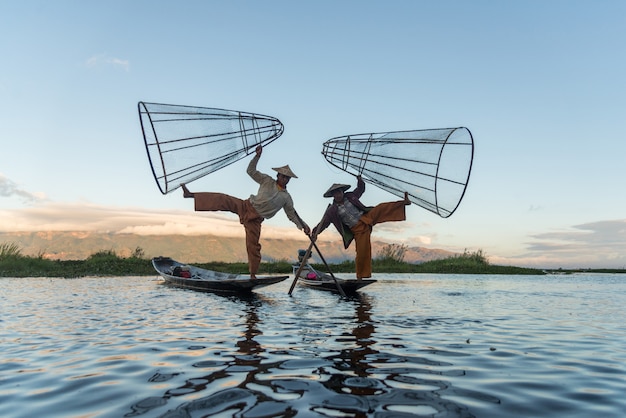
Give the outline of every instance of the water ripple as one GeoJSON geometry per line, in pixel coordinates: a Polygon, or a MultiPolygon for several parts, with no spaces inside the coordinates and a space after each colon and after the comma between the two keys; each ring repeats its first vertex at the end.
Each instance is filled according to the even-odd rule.
{"type": "Polygon", "coordinates": [[[0,283],[1,316],[0,417],[191,417],[350,416],[393,417],[424,416],[469,417],[497,416],[502,417],[534,416],[551,417],[622,416],[626,409],[623,394],[626,390],[626,329],[620,316],[626,297],[626,278],[594,275],[547,277],[395,275],[387,281],[384,277],[360,295],[343,300],[336,295],[298,288],[292,297],[286,295],[289,283],[272,286],[249,297],[221,296],[164,287],[151,278],[3,279],[0,283]]]}

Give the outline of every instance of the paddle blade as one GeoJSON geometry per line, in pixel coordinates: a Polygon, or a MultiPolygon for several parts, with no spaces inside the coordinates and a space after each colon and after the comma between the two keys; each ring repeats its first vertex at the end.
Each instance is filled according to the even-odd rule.
{"type": "Polygon", "coordinates": [[[324,143],[322,153],[328,162],[338,168],[354,175],[361,175],[364,181],[375,185],[401,198],[408,192],[410,201],[444,218],[451,216],[457,208],[463,198],[469,179],[473,159],[474,145],[471,133],[466,127],[458,128],[404,131],[351,135],[333,138],[324,143]]]}
{"type": "Polygon", "coordinates": [[[229,165],[254,152],[257,145],[268,145],[282,135],[284,128],[281,122],[274,117],[238,111],[221,109],[139,102],[138,109],[146,149],[154,177],[162,194],[166,194],[180,187],[180,183],[188,183],[229,165]]]}

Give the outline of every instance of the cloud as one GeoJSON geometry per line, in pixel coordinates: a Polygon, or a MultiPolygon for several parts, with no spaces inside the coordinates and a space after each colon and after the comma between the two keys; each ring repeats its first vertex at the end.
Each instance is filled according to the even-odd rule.
{"type": "Polygon", "coordinates": [[[402,244],[403,243],[411,247],[411,246],[430,245],[432,244],[432,238],[428,236],[418,235],[416,236],[412,236],[408,238],[402,240],[402,244]]]}
{"type": "Polygon", "coordinates": [[[626,219],[591,222],[573,226],[571,230],[556,231],[533,235],[534,241],[527,246],[528,253],[509,259],[518,265],[522,261],[527,265],[541,265],[551,268],[565,267],[580,268],[626,268],[626,219]]]}
{"type": "Polygon", "coordinates": [[[34,203],[46,200],[45,194],[41,193],[32,193],[22,189],[18,187],[16,183],[9,179],[0,172],[0,196],[5,197],[18,197],[26,203],[34,203]]]}
{"type": "Polygon", "coordinates": [[[376,224],[373,228],[373,235],[384,236],[398,236],[402,234],[413,227],[413,224],[407,221],[400,221],[398,222],[388,222],[376,224]]]}
{"type": "Polygon", "coordinates": [[[541,241],[531,244],[530,249],[536,251],[542,251],[546,250],[567,252],[577,248],[583,247],[589,249],[614,249],[618,248],[622,250],[626,249],[626,219],[619,220],[611,220],[588,223],[573,226],[573,231],[561,231],[538,234],[532,237],[541,241]]]}
{"type": "MultiPolygon", "coordinates": [[[[244,237],[244,231],[236,215],[219,212],[205,212],[199,213],[189,210],[148,209],[136,207],[122,207],[98,205],[85,202],[63,203],[53,202],[18,188],[12,181],[0,174],[0,196],[19,196],[31,205],[17,209],[0,209],[0,232],[89,231],[129,233],[144,235],[206,235],[244,237]]],[[[593,222],[577,225],[568,229],[533,235],[523,253],[507,256],[486,254],[491,264],[522,266],[541,268],[626,268],[626,219],[593,222]]],[[[409,222],[392,222],[375,226],[373,238],[389,242],[398,242],[399,236],[403,237],[399,242],[411,246],[432,245],[434,237],[418,235],[407,237],[399,233],[412,226],[409,222]]],[[[303,233],[293,226],[276,226],[269,220],[263,223],[263,238],[290,239],[304,239],[303,233]]],[[[332,226],[319,236],[319,241],[337,241],[339,237],[332,226]]]]}
{"type": "MultiPolygon", "coordinates": [[[[0,230],[6,232],[61,231],[90,231],[128,233],[143,235],[207,235],[244,237],[244,230],[236,215],[213,213],[198,213],[191,211],[169,210],[153,210],[142,208],[131,208],[97,205],[83,202],[69,203],[44,202],[27,208],[0,210],[0,230]]],[[[264,238],[287,238],[302,239],[305,235],[295,227],[277,227],[265,222],[262,233],[264,238]]]]}
{"type": "Polygon", "coordinates": [[[94,55],[86,60],[85,64],[87,68],[94,68],[104,66],[112,66],[116,68],[120,68],[128,72],[130,68],[130,61],[114,57],[110,57],[106,54],[100,54],[94,55]]]}

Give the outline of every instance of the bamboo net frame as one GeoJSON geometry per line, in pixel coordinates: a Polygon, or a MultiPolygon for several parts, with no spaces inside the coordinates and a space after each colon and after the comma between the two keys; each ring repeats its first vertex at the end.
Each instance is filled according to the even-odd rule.
{"type": "Polygon", "coordinates": [[[332,165],[353,175],[361,175],[364,181],[377,186],[402,199],[406,191],[412,202],[444,218],[451,216],[458,207],[465,193],[469,179],[474,155],[474,142],[471,132],[465,127],[361,134],[336,137],[324,142],[322,152],[326,160],[332,165]]]}
{"type": "Polygon", "coordinates": [[[284,133],[284,125],[276,118],[260,114],[224,109],[153,103],[138,102],[138,109],[145,145],[154,178],[162,194],[166,194],[178,188],[182,184],[198,179],[229,165],[254,152],[256,146],[270,144],[284,133]]]}

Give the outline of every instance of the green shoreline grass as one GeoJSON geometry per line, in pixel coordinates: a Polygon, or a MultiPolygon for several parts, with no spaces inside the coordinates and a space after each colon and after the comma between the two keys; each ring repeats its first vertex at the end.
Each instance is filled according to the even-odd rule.
{"type": "MultiPolygon", "coordinates": [[[[138,247],[131,257],[120,257],[110,250],[96,252],[84,260],[50,260],[39,256],[35,257],[23,255],[16,244],[0,244],[0,277],[62,277],[69,278],[91,276],[157,276],[150,259],[143,257],[143,250],[138,247]]],[[[570,274],[579,272],[596,273],[626,273],[626,269],[606,269],[548,270],[520,267],[491,265],[481,250],[472,253],[466,252],[460,255],[438,260],[429,261],[419,264],[413,264],[402,261],[402,248],[391,246],[384,256],[373,259],[372,266],[373,274],[388,273],[470,274],[544,275],[550,273],[570,274]]],[[[193,264],[202,268],[230,273],[248,274],[248,263],[206,262],[193,264]]],[[[262,263],[259,274],[292,274],[292,266],[290,262],[282,260],[278,261],[262,263]]],[[[347,261],[337,264],[330,264],[330,268],[333,273],[355,273],[354,261],[347,261]]],[[[312,264],[313,267],[321,271],[327,271],[326,266],[322,264],[312,264]]]]}
{"type": "MultiPolygon", "coordinates": [[[[90,276],[157,276],[150,259],[143,257],[143,252],[139,247],[131,257],[120,257],[110,250],[96,252],[84,260],[50,260],[39,256],[35,257],[22,255],[20,250],[15,244],[0,244],[0,277],[55,277],[72,278],[90,276]]],[[[559,273],[564,274],[580,272],[619,273],[626,273],[623,269],[548,270],[510,266],[490,265],[481,250],[447,258],[416,264],[407,263],[394,256],[379,257],[373,260],[373,273],[419,273],[442,274],[467,274],[544,275],[550,273],[559,273]]],[[[199,267],[222,272],[247,274],[247,263],[206,262],[193,264],[199,267]]],[[[292,274],[292,264],[285,260],[270,262],[263,262],[259,274],[292,274]]],[[[330,264],[330,268],[333,273],[355,273],[354,261],[346,261],[338,264],[330,264]]],[[[322,271],[327,271],[326,266],[322,264],[312,264],[313,267],[322,271]]]]}

